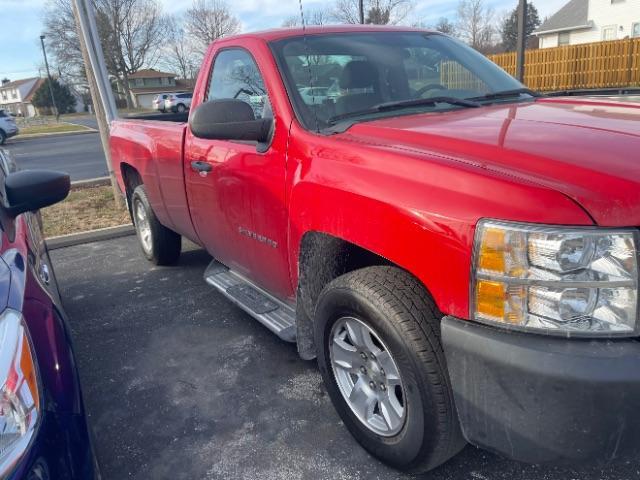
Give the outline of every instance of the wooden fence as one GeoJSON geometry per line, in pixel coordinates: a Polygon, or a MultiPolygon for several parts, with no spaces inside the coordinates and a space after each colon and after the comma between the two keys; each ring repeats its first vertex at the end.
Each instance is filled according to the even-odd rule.
{"type": "MultiPolygon", "coordinates": [[[[640,38],[601,42],[527,51],[525,65],[525,84],[531,89],[543,91],[640,86],[640,38]]],[[[516,52],[502,54],[490,55],[489,58],[512,75],[516,75],[516,52]]]]}

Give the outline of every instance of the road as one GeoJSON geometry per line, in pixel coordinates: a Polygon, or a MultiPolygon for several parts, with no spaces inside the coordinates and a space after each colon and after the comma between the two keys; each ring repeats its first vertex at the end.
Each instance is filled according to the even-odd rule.
{"type": "Polygon", "coordinates": [[[34,138],[11,139],[3,146],[12,153],[19,167],[23,169],[51,169],[63,171],[69,173],[72,181],[89,179],[108,175],[104,153],[98,132],[92,133],[68,135],[53,135],[34,138]]]}
{"type": "Polygon", "coordinates": [[[431,473],[417,478],[389,469],[367,454],[346,431],[330,402],[314,362],[300,361],[294,345],[283,342],[204,283],[202,276],[210,258],[203,250],[189,246],[176,267],[154,267],[142,258],[135,236],[52,251],[52,256],[70,322],[86,404],[96,436],[97,449],[105,480],[136,479],[229,479],[300,480],[304,479],[393,480],[423,479],[436,480],[627,480],[640,477],[640,461],[615,463],[604,469],[588,468],[567,469],[519,464],[469,446],[461,454],[431,473]]]}
{"type": "Polygon", "coordinates": [[[64,121],[75,124],[82,125],[87,127],[92,128],[97,130],[98,128],[96,117],[92,115],[84,115],[75,117],[64,118],[63,116],[64,121]]]}

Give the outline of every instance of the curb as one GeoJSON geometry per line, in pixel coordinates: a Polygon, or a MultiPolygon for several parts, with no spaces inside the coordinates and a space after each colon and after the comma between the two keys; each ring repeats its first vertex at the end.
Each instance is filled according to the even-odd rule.
{"type": "Polygon", "coordinates": [[[46,245],[49,250],[54,250],[83,244],[119,238],[136,234],[133,225],[128,224],[114,227],[109,227],[101,229],[53,237],[46,240],[46,245]]]}
{"type": "Polygon", "coordinates": [[[101,177],[90,179],[84,180],[80,180],[71,182],[71,189],[78,189],[95,187],[106,186],[110,185],[110,177],[106,176],[105,177],[101,177]]]}
{"type": "Polygon", "coordinates": [[[99,133],[98,130],[87,127],[86,126],[87,130],[72,131],[64,132],[41,133],[35,134],[20,134],[12,138],[12,143],[18,142],[22,140],[26,140],[34,138],[42,138],[58,136],[77,135],[90,134],[99,133]]]}

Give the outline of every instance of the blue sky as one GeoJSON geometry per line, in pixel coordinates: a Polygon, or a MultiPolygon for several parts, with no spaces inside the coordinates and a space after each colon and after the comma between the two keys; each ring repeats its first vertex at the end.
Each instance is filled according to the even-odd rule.
{"type": "MultiPolygon", "coordinates": [[[[38,70],[43,64],[39,38],[41,34],[45,0],[0,0],[2,7],[2,15],[1,19],[3,40],[0,44],[0,78],[8,77],[13,80],[38,75],[38,70]]],[[[249,31],[280,26],[283,19],[299,13],[297,0],[229,0],[229,4],[242,23],[243,31],[249,31]]],[[[411,21],[419,21],[429,24],[441,17],[454,18],[458,0],[415,0],[415,7],[411,21]]],[[[552,14],[564,4],[566,0],[533,0],[542,17],[552,14]]],[[[165,12],[179,14],[191,5],[191,0],[161,0],[164,5],[165,12]]],[[[497,12],[513,8],[517,1],[487,0],[497,12]]],[[[303,0],[304,9],[326,9],[331,1],[303,0]]]]}

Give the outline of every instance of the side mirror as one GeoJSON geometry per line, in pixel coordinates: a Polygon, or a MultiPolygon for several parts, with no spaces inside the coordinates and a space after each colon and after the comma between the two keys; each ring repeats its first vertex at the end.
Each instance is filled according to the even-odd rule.
{"type": "Polygon", "coordinates": [[[252,108],[248,103],[235,99],[226,99],[224,100],[214,100],[201,104],[193,113],[190,120],[190,129],[194,136],[205,139],[220,140],[254,141],[265,144],[269,139],[273,123],[272,119],[256,119],[252,108]]]}
{"type": "Polygon", "coordinates": [[[54,171],[40,170],[26,170],[9,174],[5,180],[5,209],[10,216],[15,218],[22,213],[33,211],[52,205],[65,199],[70,191],[70,177],[66,174],[54,171]]]}

